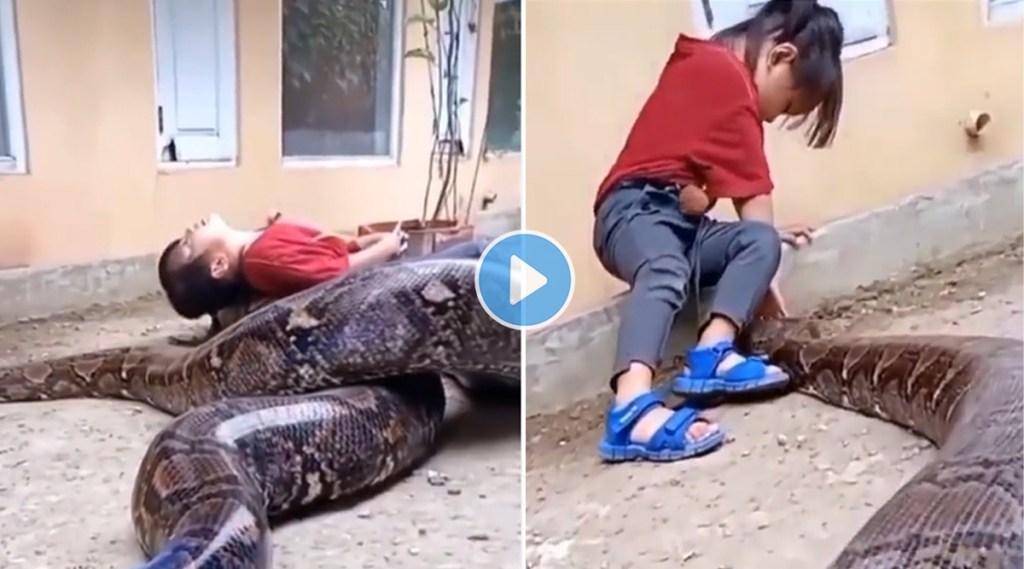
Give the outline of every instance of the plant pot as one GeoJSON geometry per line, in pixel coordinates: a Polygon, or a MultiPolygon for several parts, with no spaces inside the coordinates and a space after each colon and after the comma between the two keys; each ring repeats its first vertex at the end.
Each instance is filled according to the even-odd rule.
{"type": "Polygon", "coordinates": [[[451,246],[471,239],[473,235],[473,227],[461,224],[452,220],[428,220],[413,219],[400,221],[396,220],[370,223],[359,226],[357,231],[360,236],[372,233],[392,231],[397,224],[401,223],[401,227],[409,236],[408,248],[404,256],[410,258],[424,256],[451,246]]]}

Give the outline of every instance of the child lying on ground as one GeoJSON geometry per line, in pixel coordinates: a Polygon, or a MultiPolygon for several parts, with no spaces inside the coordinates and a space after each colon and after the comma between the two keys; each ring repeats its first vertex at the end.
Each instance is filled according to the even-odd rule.
{"type": "MultiPolygon", "coordinates": [[[[231,227],[215,214],[185,229],[183,236],[173,241],[165,248],[158,261],[159,281],[173,309],[184,318],[195,319],[207,314],[214,318],[214,333],[230,322],[220,322],[217,317],[219,312],[229,307],[266,299],[278,299],[307,289],[351,270],[370,268],[397,258],[405,251],[408,236],[397,227],[392,231],[355,237],[326,232],[310,225],[281,218],[280,214],[270,215],[268,226],[260,230],[242,230],[231,227]]],[[[478,258],[485,244],[474,240],[440,252],[433,256],[455,258],[478,258]]]]}

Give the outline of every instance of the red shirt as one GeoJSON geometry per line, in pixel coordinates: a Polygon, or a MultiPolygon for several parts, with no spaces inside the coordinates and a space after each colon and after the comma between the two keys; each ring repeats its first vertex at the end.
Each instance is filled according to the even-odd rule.
{"type": "Polygon", "coordinates": [[[275,298],[283,297],[306,289],[342,274],[349,268],[349,254],[359,250],[358,244],[335,235],[325,234],[317,228],[285,221],[277,221],[268,226],[259,237],[254,240],[242,254],[241,271],[248,284],[259,293],[275,298]]]}
{"type": "Polygon", "coordinates": [[[764,131],[758,108],[757,91],[747,67],[728,47],[712,42],[680,35],[655,88],[641,110],[614,165],[599,187],[594,210],[617,183],[629,178],[651,178],[683,186],[690,184],[702,186],[711,198],[741,198],[770,193],[773,187],[764,150],[764,131]]]}

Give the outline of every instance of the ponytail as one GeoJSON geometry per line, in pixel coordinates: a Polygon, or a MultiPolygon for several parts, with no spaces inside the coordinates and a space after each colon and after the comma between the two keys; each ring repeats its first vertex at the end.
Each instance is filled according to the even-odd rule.
{"type": "MultiPolygon", "coordinates": [[[[843,26],[835,10],[818,4],[817,0],[769,0],[751,17],[716,33],[711,39],[724,43],[744,42],[744,62],[752,74],[756,68],[764,44],[767,40],[774,44],[789,43],[796,47],[798,54],[794,67],[796,87],[817,94],[821,101],[814,111],[815,115],[805,134],[809,147],[820,148],[830,145],[835,136],[842,105],[843,83],[841,57],[844,40],[843,26]]],[[[794,127],[800,127],[810,116],[799,118],[794,127]]]]}

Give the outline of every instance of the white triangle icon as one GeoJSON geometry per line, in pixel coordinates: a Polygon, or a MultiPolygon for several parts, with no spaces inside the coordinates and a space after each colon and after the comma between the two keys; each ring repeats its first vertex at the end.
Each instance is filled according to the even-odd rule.
{"type": "Polygon", "coordinates": [[[549,280],[544,275],[532,267],[516,255],[512,255],[510,263],[511,274],[509,298],[510,304],[514,306],[546,285],[549,280]]]}

